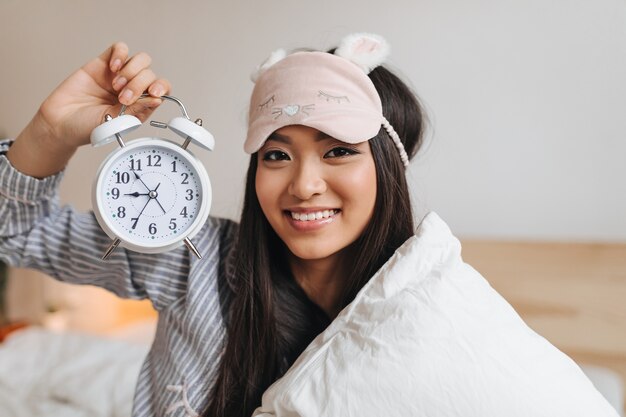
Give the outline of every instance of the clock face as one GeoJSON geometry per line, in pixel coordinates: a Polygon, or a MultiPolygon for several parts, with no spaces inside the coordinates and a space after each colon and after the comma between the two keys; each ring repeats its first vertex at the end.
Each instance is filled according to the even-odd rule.
{"type": "Polygon", "coordinates": [[[210,201],[210,187],[207,191],[208,178],[204,169],[189,153],[174,143],[149,138],[134,141],[129,145],[119,150],[106,161],[99,174],[95,191],[99,215],[114,235],[139,247],[157,247],[180,241],[188,235],[191,229],[196,229],[199,221],[204,222],[210,201]]]}

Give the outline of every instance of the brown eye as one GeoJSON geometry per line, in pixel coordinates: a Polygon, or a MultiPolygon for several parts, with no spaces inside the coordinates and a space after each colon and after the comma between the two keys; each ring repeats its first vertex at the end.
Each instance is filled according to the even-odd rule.
{"type": "Polygon", "coordinates": [[[285,152],[274,150],[266,152],[263,156],[263,160],[266,161],[272,161],[289,160],[290,158],[285,152]]]}
{"type": "Polygon", "coordinates": [[[337,158],[344,157],[356,154],[360,153],[359,152],[353,149],[348,148],[344,147],[337,147],[332,149],[323,156],[326,158],[337,158]]]}

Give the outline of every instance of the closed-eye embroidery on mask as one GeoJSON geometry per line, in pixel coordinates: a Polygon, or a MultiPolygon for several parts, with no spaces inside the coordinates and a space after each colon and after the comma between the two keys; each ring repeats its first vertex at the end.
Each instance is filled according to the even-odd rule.
{"type": "Polygon", "coordinates": [[[319,90],[318,93],[318,97],[325,99],[327,102],[331,102],[331,101],[335,103],[340,104],[343,102],[350,102],[350,101],[347,95],[341,96],[336,96],[328,93],[321,90],[319,90]]]}
{"type": "Polygon", "coordinates": [[[275,96],[273,95],[270,97],[262,103],[258,105],[258,109],[259,111],[264,110],[264,109],[269,107],[270,103],[271,105],[275,100],[275,96]]]}

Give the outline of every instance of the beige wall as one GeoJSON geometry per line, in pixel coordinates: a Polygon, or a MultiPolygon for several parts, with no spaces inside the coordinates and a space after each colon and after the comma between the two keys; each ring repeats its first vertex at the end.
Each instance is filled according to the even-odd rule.
{"type": "MultiPolygon", "coordinates": [[[[186,102],[192,117],[202,117],[218,141],[214,154],[199,151],[215,184],[214,214],[237,218],[247,157],[241,150],[251,72],[275,47],[329,47],[350,31],[372,31],[384,35],[392,45],[391,63],[411,82],[428,107],[434,126],[431,146],[413,164],[409,172],[419,211],[436,210],[462,236],[570,240],[626,240],[626,194],[618,190],[626,174],[624,134],[626,127],[626,3],[622,0],[601,0],[589,2],[522,0],[504,2],[481,0],[363,2],[354,0],[342,1],[291,2],[271,0],[260,2],[163,1],[95,2],[29,0],[0,2],[0,40],[2,93],[0,97],[0,134],[16,135],[47,93],[69,73],[119,38],[128,42],[134,52],[146,49],[154,58],[154,68],[174,83],[174,93],[186,102]]],[[[65,200],[88,209],[91,178],[106,151],[84,148],[71,163],[62,192],[65,200]]],[[[154,129],[145,128],[144,134],[156,133],[154,129]]]]}

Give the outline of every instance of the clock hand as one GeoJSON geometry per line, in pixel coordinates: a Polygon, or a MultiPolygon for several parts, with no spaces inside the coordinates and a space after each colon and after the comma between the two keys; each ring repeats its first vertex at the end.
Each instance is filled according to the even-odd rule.
{"type": "MultiPolygon", "coordinates": [[[[150,190],[150,189],[140,177],[134,170],[133,172],[135,176],[137,180],[138,179],[139,179],[143,185],[147,188],[149,192],[156,192],[158,189],[161,183],[158,184],[154,190],[150,190]]],[[[148,194],[137,194],[140,195],[150,195],[148,194]]],[[[152,197],[150,198],[156,198],[154,197],[150,196],[152,197]]]]}
{"type": "Polygon", "coordinates": [[[148,191],[152,191],[150,189],[140,177],[135,171],[132,171],[135,176],[136,179],[140,180],[141,183],[145,186],[148,191]]]}
{"type": "MultiPolygon", "coordinates": [[[[151,192],[146,194],[140,194],[136,192],[132,194],[127,194],[130,195],[138,196],[141,195],[150,195],[150,193],[157,191],[161,183],[158,184],[154,190],[150,190],[150,189],[135,171],[133,171],[134,176],[135,175],[136,179],[140,180],[143,185],[151,192]]],[[[155,199],[155,200],[162,210],[165,215],[166,211],[162,206],[160,202],[154,197],[150,196],[150,199],[155,199]]]]}
{"type": "Polygon", "coordinates": [[[132,227],[132,229],[135,229],[139,219],[146,207],[151,200],[153,198],[149,198],[146,202],[146,204],[144,205],[137,218],[134,218],[130,220],[135,220],[135,222],[132,227]]]}
{"type": "MultiPolygon", "coordinates": [[[[158,200],[150,194],[157,191],[161,183],[158,184],[154,190],[150,190],[150,189],[141,178],[134,170],[133,172],[135,178],[139,180],[146,188],[147,190],[151,192],[146,194],[141,194],[137,192],[129,194],[124,194],[127,195],[132,195],[136,197],[140,195],[148,195],[151,197],[150,198],[144,207],[144,210],[147,204],[151,199],[155,199],[155,200],[165,214],[167,212],[166,211],[158,200]]],[[[139,217],[143,211],[143,208],[142,210],[138,217],[137,218],[137,222],[139,217]]],[[[136,226],[136,221],[134,226],[136,226]]]]}
{"type": "Polygon", "coordinates": [[[166,211],[161,204],[157,199],[158,198],[154,198],[154,199],[162,210],[165,215],[166,211]]]}
{"type": "MultiPolygon", "coordinates": [[[[166,212],[166,211],[162,206],[161,204],[156,197],[156,196],[150,198],[154,198],[157,203],[163,211],[164,215],[166,212]]],[[[159,187],[161,183],[159,183],[155,189],[154,191],[156,192],[159,187]]]]}
{"type": "Polygon", "coordinates": [[[166,213],[165,209],[164,209],[159,201],[155,198],[154,198],[155,200],[162,210],[164,214],[166,213]]]}

